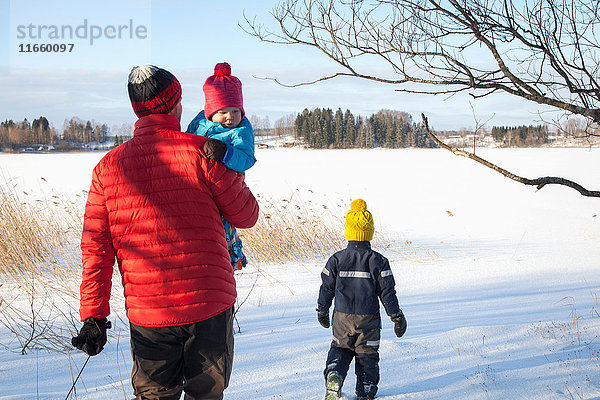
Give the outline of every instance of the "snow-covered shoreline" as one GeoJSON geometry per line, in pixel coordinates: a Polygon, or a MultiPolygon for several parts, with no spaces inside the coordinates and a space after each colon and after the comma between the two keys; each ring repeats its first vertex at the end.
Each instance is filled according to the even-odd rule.
{"type": "MultiPolygon", "coordinates": [[[[475,163],[441,150],[334,150],[269,149],[257,151],[258,164],[248,171],[246,181],[255,193],[274,202],[294,196],[315,213],[343,215],[353,198],[364,197],[373,213],[377,231],[396,247],[376,249],[390,257],[399,299],[408,321],[408,332],[401,340],[394,337],[390,320],[383,318],[380,399],[600,399],[600,320],[597,296],[600,291],[600,200],[582,197],[572,189],[548,186],[539,191],[511,181],[475,163]]],[[[241,332],[236,335],[235,360],[231,385],[225,393],[225,399],[320,399],[324,395],[322,371],[331,333],[319,326],[314,312],[322,262],[309,261],[274,265],[252,264],[238,276],[239,300],[246,299],[237,316],[241,332]]],[[[9,331],[0,324],[0,399],[64,399],[85,355],[81,353],[59,354],[36,350],[20,356],[9,331]]],[[[71,199],[87,190],[92,168],[103,153],[77,154],[0,155],[0,175],[33,197],[50,191],[71,199]]],[[[531,177],[554,175],[572,179],[597,191],[600,185],[600,149],[482,149],[480,154],[520,175],[531,177]]],[[[129,342],[126,323],[112,316],[116,328],[104,352],[90,360],[77,387],[77,399],[131,398],[129,342]]],[[[353,399],[354,376],[351,372],[343,391],[353,399]]],[[[6,298],[9,282],[0,287],[0,295],[6,298]]]]}

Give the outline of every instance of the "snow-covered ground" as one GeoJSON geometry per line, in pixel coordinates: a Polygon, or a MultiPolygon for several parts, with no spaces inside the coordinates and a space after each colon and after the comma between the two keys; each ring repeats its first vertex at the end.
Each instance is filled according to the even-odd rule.
{"type": "MultiPolygon", "coordinates": [[[[377,248],[391,260],[400,302],[409,323],[404,338],[395,338],[390,320],[383,318],[379,399],[600,399],[600,309],[597,298],[600,293],[600,199],[584,198],[570,188],[548,186],[540,190],[515,183],[480,165],[441,150],[334,150],[266,149],[257,151],[258,164],[247,172],[247,182],[256,194],[272,202],[294,198],[316,213],[344,216],[352,198],[364,198],[374,216],[377,234],[395,247],[377,248]]],[[[234,371],[225,399],[319,399],[324,395],[322,371],[331,336],[316,322],[315,304],[324,260],[269,265],[253,263],[238,276],[239,298],[243,302],[237,317],[241,331],[236,336],[234,371]]],[[[20,356],[7,328],[0,325],[0,399],[64,399],[86,355],[74,351],[68,355],[36,351],[20,356]]],[[[33,195],[50,191],[77,199],[88,188],[91,170],[103,153],[49,154],[0,155],[0,175],[33,195]]],[[[591,189],[600,190],[600,149],[485,149],[477,153],[525,177],[556,175],[572,179],[591,189]]],[[[129,342],[126,323],[112,315],[115,328],[103,353],[90,359],[77,386],[77,399],[131,399],[129,342]]],[[[351,370],[343,390],[352,399],[355,380],[351,370]]],[[[0,295],[7,298],[10,282],[0,287],[0,295]]]]}

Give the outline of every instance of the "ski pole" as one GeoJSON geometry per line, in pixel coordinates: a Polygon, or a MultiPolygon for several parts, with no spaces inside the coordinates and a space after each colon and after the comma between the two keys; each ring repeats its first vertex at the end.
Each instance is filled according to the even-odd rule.
{"type": "Polygon", "coordinates": [[[89,354],[86,360],[83,365],[74,381],[72,386],[67,395],[65,398],[65,400],[67,400],[71,393],[74,389],[77,382],[89,360],[91,357],[89,354]]]}

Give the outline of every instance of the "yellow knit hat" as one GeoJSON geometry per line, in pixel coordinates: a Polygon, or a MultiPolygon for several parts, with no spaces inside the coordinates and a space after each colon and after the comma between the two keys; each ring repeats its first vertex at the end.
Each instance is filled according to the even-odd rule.
{"type": "Polygon", "coordinates": [[[374,233],[374,222],[371,214],[367,209],[367,205],[365,201],[361,199],[356,199],[351,204],[351,209],[347,212],[345,226],[345,231],[344,233],[347,240],[356,241],[371,241],[374,233]]]}

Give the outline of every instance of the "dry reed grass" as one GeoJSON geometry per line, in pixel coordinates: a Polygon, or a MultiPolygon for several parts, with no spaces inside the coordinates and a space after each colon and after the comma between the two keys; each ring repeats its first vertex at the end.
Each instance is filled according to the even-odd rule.
{"type": "Polygon", "coordinates": [[[34,199],[26,192],[19,191],[18,186],[11,182],[6,182],[0,186],[0,281],[0,324],[4,325],[12,334],[22,353],[32,348],[65,351],[69,348],[68,343],[77,321],[76,310],[78,280],[80,276],[80,260],[78,246],[78,237],[81,231],[81,214],[77,211],[78,201],[66,201],[55,195],[34,199]]]}
{"type": "Polygon", "coordinates": [[[52,278],[62,281],[74,279],[73,273],[78,271],[80,262],[78,251],[78,240],[81,230],[81,214],[77,211],[78,201],[66,201],[53,194],[50,198],[30,199],[28,192],[19,192],[16,185],[9,182],[0,186],[0,276],[9,276],[13,278],[30,280],[32,277],[41,278],[46,281],[52,278]]]}
{"type": "Polygon", "coordinates": [[[343,220],[337,215],[330,212],[329,205],[315,205],[310,201],[304,201],[296,191],[289,199],[277,200],[257,196],[259,200],[261,210],[259,219],[253,228],[239,231],[249,262],[266,263],[278,263],[310,261],[324,259],[342,247],[345,240],[343,236],[343,220]]]}
{"type": "MultiPolygon", "coordinates": [[[[261,212],[257,224],[251,229],[239,231],[249,261],[258,263],[323,262],[335,252],[345,248],[347,242],[344,236],[345,216],[352,200],[338,200],[334,203],[328,202],[317,203],[307,199],[297,190],[287,199],[279,200],[258,195],[261,212]]],[[[404,261],[415,262],[431,261],[440,258],[433,250],[408,240],[396,238],[381,229],[375,216],[376,229],[372,244],[375,249],[384,250],[388,256],[404,261]]]]}

